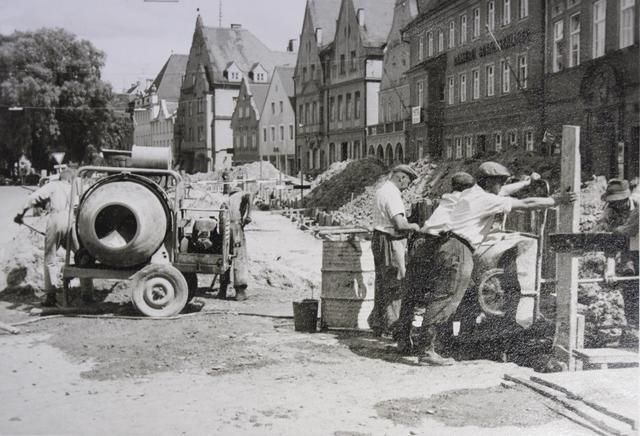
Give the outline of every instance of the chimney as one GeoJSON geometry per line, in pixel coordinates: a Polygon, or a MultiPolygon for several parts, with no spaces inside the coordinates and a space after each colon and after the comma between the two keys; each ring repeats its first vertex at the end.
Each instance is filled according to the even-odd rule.
{"type": "Polygon", "coordinates": [[[231,29],[233,29],[237,30],[242,28],[242,25],[237,23],[232,23],[230,26],[231,29]]]}
{"type": "Polygon", "coordinates": [[[297,39],[290,39],[288,43],[287,50],[289,52],[297,52],[297,47],[298,43],[297,39]]]}
{"type": "Polygon", "coordinates": [[[360,26],[363,27],[365,26],[365,12],[363,8],[359,8],[357,11],[357,20],[360,26]]]}
{"type": "Polygon", "coordinates": [[[322,28],[319,27],[315,29],[315,34],[317,45],[321,45],[322,43],[322,28]]]}

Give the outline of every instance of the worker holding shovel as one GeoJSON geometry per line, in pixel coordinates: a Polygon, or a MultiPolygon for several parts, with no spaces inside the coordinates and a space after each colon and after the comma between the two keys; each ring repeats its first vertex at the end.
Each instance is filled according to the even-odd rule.
{"type": "MultiPolygon", "coordinates": [[[[61,172],[59,180],[50,182],[32,193],[27,198],[22,208],[13,219],[18,224],[24,224],[23,219],[26,212],[30,209],[36,207],[42,207],[48,204],[49,208],[49,216],[47,222],[45,234],[44,261],[44,285],[46,296],[42,304],[46,307],[56,306],[56,291],[58,287],[59,266],[57,256],[57,252],[60,247],[70,248],[75,251],[77,242],[75,238],[71,238],[73,247],[66,247],[69,209],[71,198],[71,185],[73,178],[72,170],[66,169],[61,172]]],[[[91,302],[93,298],[93,287],[91,281],[82,279],[81,283],[82,289],[82,299],[86,302],[91,302]]]]}

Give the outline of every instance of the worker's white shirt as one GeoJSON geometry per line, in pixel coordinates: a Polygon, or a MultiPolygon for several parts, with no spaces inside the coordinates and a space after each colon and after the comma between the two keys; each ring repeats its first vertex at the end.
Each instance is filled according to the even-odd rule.
{"type": "MultiPolygon", "coordinates": [[[[430,218],[425,224],[429,233],[437,234],[443,231],[450,231],[467,240],[472,246],[477,247],[485,238],[491,229],[495,216],[502,213],[508,213],[512,210],[513,199],[509,197],[504,197],[489,193],[484,190],[477,184],[461,193],[457,202],[453,205],[448,204],[448,220],[446,220],[446,209],[438,214],[432,223],[430,218]]],[[[438,211],[439,207],[434,214],[438,211]]]]}
{"type": "Polygon", "coordinates": [[[435,235],[439,232],[435,230],[450,222],[450,214],[459,200],[462,193],[459,190],[452,193],[443,194],[439,202],[438,206],[431,215],[424,225],[428,233],[435,235]]]}
{"type": "Polygon", "coordinates": [[[373,223],[374,229],[393,235],[397,235],[393,222],[393,217],[399,214],[406,214],[405,206],[401,196],[401,192],[391,181],[387,180],[376,191],[373,203],[373,223]]]}
{"type": "Polygon", "coordinates": [[[49,214],[67,212],[68,214],[71,189],[71,184],[64,181],[52,181],[39,188],[39,189],[29,195],[22,208],[26,210],[38,204],[42,204],[49,201],[49,214]]]}

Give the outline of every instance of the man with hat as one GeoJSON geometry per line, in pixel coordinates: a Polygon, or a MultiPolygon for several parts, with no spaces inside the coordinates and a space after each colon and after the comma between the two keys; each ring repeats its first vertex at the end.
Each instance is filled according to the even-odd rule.
{"type": "Polygon", "coordinates": [[[376,191],[373,203],[373,224],[374,228],[371,246],[374,258],[375,272],[375,286],[374,307],[368,320],[370,327],[377,336],[391,330],[399,315],[402,288],[401,284],[406,273],[405,258],[407,232],[420,229],[417,224],[411,224],[407,221],[405,206],[401,196],[401,191],[406,190],[419,175],[408,165],[398,165],[392,169],[388,179],[381,184],[376,191]]]}
{"type": "MultiPolygon", "coordinates": [[[[601,199],[607,203],[602,218],[608,229],[615,233],[629,236],[629,249],[620,253],[616,263],[616,273],[622,276],[633,276],[638,275],[639,252],[638,231],[638,201],[631,192],[628,181],[620,179],[611,179],[601,199]]],[[[638,329],[638,288],[636,282],[623,282],[622,291],[624,303],[625,315],[629,327],[638,329]]],[[[604,277],[607,281],[610,277],[604,277]]]]}
{"type": "MultiPolygon", "coordinates": [[[[454,363],[453,359],[444,358],[435,351],[436,334],[438,327],[448,322],[450,316],[455,313],[469,285],[474,264],[472,256],[474,251],[483,241],[491,229],[495,216],[515,210],[528,210],[552,207],[558,204],[572,202],[576,199],[575,193],[556,194],[551,197],[534,197],[519,199],[498,195],[511,174],[505,166],[495,162],[485,162],[478,167],[477,184],[461,192],[456,202],[451,206],[446,219],[428,220],[419,232],[432,236],[429,252],[424,256],[425,261],[409,266],[407,285],[413,294],[422,296],[426,304],[426,309],[418,335],[417,352],[419,356],[419,363],[425,365],[449,365],[454,363]]],[[[411,323],[405,323],[398,335],[399,349],[411,343],[410,336],[411,323]]]]}

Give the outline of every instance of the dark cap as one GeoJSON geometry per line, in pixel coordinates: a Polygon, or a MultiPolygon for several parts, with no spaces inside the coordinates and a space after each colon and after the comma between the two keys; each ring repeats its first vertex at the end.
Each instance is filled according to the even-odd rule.
{"type": "Polygon", "coordinates": [[[630,189],[628,181],[620,179],[611,179],[608,184],[605,192],[602,196],[602,200],[607,202],[624,200],[630,197],[630,189]]]}
{"type": "Polygon", "coordinates": [[[418,178],[418,175],[409,165],[403,164],[394,167],[391,172],[393,173],[397,172],[401,172],[406,174],[407,175],[408,175],[411,180],[412,181],[418,178]]]}
{"type": "Polygon", "coordinates": [[[473,176],[465,172],[457,172],[452,176],[451,181],[452,190],[457,191],[462,191],[471,187],[475,185],[476,182],[473,176]]]}
{"type": "Polygon", "coordinates": [[[507,178],[511,176],[510,171],[504,166],[496,162],[488,161],[481,164],[478,169],[478,177],[502,177],[507,178]]]}

